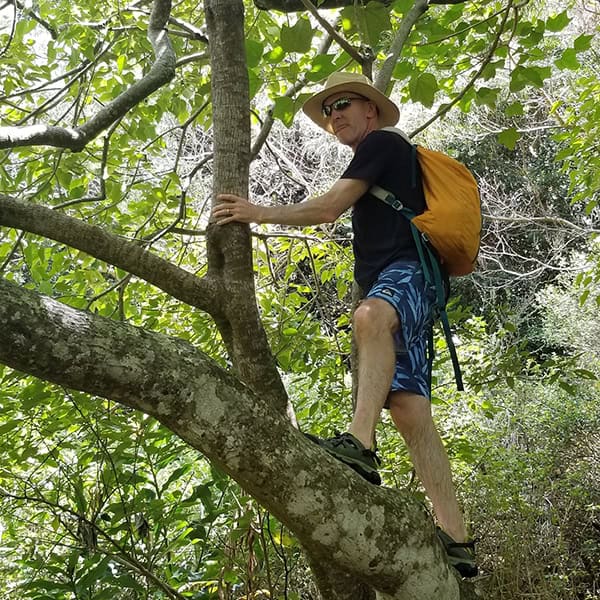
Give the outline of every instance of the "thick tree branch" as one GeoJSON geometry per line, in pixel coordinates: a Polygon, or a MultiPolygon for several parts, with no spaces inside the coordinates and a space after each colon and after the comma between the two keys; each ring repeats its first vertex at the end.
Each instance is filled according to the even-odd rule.
{"type": "Polygon", "coordinates": [[[154,49],[156,60],[146,75],[102,109],[87,122],[77,128],[66,128],[43,125],[35,125],[23,127],[0,127],[0,149],[36,145],[44,145],[65,148],[75,151],[81,151],[88,143],[152,93],[167,83],[174,77],[176,57],[165,30],[171,10],[171,0],[154,0],[148,28],[148,38],[154,49]]]}
{"type": "Polygon", "coordinates": [[[0,279],[0,363],[72,389],[108,398],[151,415],[223,469],[296,534],[311,556],[379,591],[382,598],[398,600],[459,600],[457,579],[445,563],[443,549],[437,541],[429,515],[410,494],[372,486],[303,437],[280,412],[214,363],[211,359],[186,342],[79,311],[0,279]]]}
{"type": "Polygon", "coordinates": [[[206,278],[201,279],[146,250],[140,241],[131,241],[105,231],[97,227],[43,206],[16,200],[0,194],[0,225],[22,230],[61,242],[135,275],[156,286],[170,295],[213,316],[220,314],[217,283],[206,278]]]}

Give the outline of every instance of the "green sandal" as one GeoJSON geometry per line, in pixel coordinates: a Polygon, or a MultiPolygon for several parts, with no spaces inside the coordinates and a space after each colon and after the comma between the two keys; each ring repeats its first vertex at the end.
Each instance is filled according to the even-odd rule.
{"type": "Polygon", "coordinates": [[[381,485],[381,478],[377,470],[381,462],[374,451],[365,448],[359,440],[349,433],[340,434],[336,432],[335,436],[331,438],[320,438],[311,434],[303,434],[310,440],[323,448],[330,454],[340,461],[349,466],[358,473],[366,480],[375,485],[381,485]]]}

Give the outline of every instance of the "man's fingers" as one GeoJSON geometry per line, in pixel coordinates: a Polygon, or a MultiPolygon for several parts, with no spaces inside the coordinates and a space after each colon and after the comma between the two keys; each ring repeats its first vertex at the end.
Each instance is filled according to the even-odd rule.
{"type": "MultiPolygon", "coordinates": [[[[228,200],[216,205],[212,211],[213,216],[221,220],[226,217],[231,217],[233,214],[233,206],[232,201],[228,200]]],[[[220,201],[221,199],[219,196],[218,198],[220,201]]]]}
{"type": "Polygon", "coordinates": [[[252,221],[251,212],[250,208],[252,207],[251,203],[246,199],[233,194],[220,194],[216,196],[218,202],[212,210],[212,215],[217,221],[221,225],[233,222],[241,222],[246,223],[252,221]]]}

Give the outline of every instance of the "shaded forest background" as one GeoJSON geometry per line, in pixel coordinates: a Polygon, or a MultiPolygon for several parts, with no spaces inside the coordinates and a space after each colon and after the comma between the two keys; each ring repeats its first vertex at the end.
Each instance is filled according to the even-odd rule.
{"type": "MultiPolygon", "coordinates": [[[[484,227],[478,271],[455,282],[451,310],[467,391],[456,393],[442,335],[438,335],[434,380],[434,411],[455,471],[459,494],[477,545],[482,574],[477,585],[485,599],[597,600],[600,596],[600,323],[599,168],[600,94],[597,2],[468,3],[433,6],[413,32],[392,72],[392,95],[402,107],[400,126],[424,144],[450,152],[473,169],[481,186],[484,227]],[[505,9],[513,22],[492,61],[487,57],[491,32],[505,9]],[[487,69],[474,87],[467,83],[480,64],[487,69]]],[[[0,599],[306,599],[319,597],[306,560],[294,535],[228,477],[156,420],[117,404],[45,382],[0,365],[0,599]]],[[[212,196],[212,113],[203,8],[187,1],[174,5],[167,29],[177,56],[176,77],[79,148],[19,136],[27,126],[38,124],[75,128],[132,86],[152,64],[153,47],[146,37],[150,3],[23,2],[0,3],[0,199],[23,199],[75,217],[139,244],[199,277],[207,274],[206,233],[212,196]]],[[[341,172],[349,154],[296,113],[310,88],[333,70],[373,64],[368,49],[382,65],[393,34],[414,3],[400,0],[390,8],[376,3],[321,12],[354,46],[332,51],[334,36],[305,12],[266,11],[245,5],[253,139],[249,194],[258,202],[290,203],[325,190],[341,172]]],[[[270,346],[302,428],[321,435],[345,427],[351,411],[350,346],[352,265],[349,218],[332,225],[302,230],[256,226],[252,233],[256,298],[270,346]]],[[[8,280],[86,311],[186,340],[228,368],[232,360],[212,319],[128,272],[67,245],[14,227],[0,228],[0,274],[8,280]]],[[[385,485],[408,490],[426,502],[398,436],[385,415],[378,433],[385,485]]]]}

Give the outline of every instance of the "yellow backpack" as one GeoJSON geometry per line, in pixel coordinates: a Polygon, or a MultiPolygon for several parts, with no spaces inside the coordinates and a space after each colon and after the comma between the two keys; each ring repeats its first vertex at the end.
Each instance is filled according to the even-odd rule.
{"type": "MultiPolygon", "coordinates": [[[[436,251],[445,270],[451,276],[467,275],[473,271],[479,250],[481,233],[481,209],[479,191],[474,177],[464,164],[443,153],[412,144],[407,135],[397,128],[387,127],[382,130],[397,133],[411,145],[421,168],[422,181],[426,205],[425,211],[419,215],[415,215],[402,206],[401,199],[397,199],[389,192],[375,185],[369,190],[371,194],[389,204],[404,214],[417,228],[431,244],[436,251]]],[[[411,175],[416,186],[416,167],[411,175]]]]}

